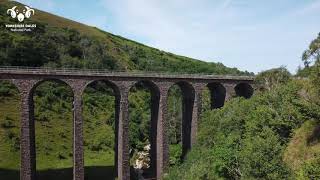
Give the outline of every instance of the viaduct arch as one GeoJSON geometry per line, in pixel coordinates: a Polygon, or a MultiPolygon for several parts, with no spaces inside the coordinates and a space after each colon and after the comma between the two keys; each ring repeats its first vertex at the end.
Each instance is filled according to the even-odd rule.
{"type": "Polygon", "coordinates": [[[163,174],[167,169],[169,162],[169,147],[167,130],[168,126],[167,107],[168,92],[170,87],[177,84],[181,89],[183,98],[182,133],[182,138],[183,154],[186,154],[192,147],[196,140],[198,121],[201,110],[201,95],[204,88],[209,87],[211,98],[211,108],[219,108],[223,106],[224,102],[235,96],[242,96],[249,99],[254,93],[253,77],[239,76],[188,75],[150,74],[124,73],[117,73],[90,71],[46,69],[36,69],[0,68],[0,80],[9,80],[18,88],[21,98],[21,161],[20,180],[35,180],[36,176],[36,165],[34,116],[33,91],[42,81],[52,80],[62,82],[66,84],[72,89],[73,97],[73,180],[84,180],[83,128],[82,105],[82,95],[86,87],[93,82],[100,81],[106,82],[114,90],[115,98],[116,137],[115,140],[115,164],[117,171],[118,179],[123,180],[130,180],[129,133],[129,124],[128,97],[130,89],[138,82],[143,82],[151,91],[152,98],[151,113],[151,128],[150,132],[151,146],[151,166],[154,170],[154,177],[160,179],[163,174]]]}

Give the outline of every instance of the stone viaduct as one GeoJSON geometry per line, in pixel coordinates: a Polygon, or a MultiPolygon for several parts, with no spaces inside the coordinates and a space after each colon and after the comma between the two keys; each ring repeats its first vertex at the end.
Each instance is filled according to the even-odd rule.
{"type": "Polygon", "coordinates": [[[116,121],[115,156],[115,166],[117,171],[118,179],[123,180],[130,180],[129,141],[128,133],[129,127],[128,96],[130,88],[139,82],[143,82],[150,88],[152,97],[150,138],[151,140],[151,168],[153,169],[155,178],[159,180],[166,170],[169,160],[169,155],[167,111],[167,100],[169,88],[174,85],[178,85],[182,91],[183,98],[182,133],[182,137],[183,155],[192,147],[196,140],[198,121],[201,110],[201,97],[202,91],[206,86],[210,90],[211,98],[211,108],[218,108],[223,106],[225,101],[234,96],[242,96],[249,99],[253,93],[253,77],[235,76],[191,75],[176,75],[148,73],[130,73],[118,72],[116,73],[97,71],[66,70],[33,68],[10,68],[0,68],[0,80],[7,80],[12,82],[16,86],[19,91],[21,99],[21,159],[20,180],[36,180],[36,174],[35,129],[34,120],[34,108],[33,97],[34,89],[41,83],[48,80],[62,82],[71,87],[73,95],[73,180],[84,180],[83,128],[82,105],[82,94],[85,88],[91,83],[97,81],[104,81],[113,88],[116,97],[115,104],[116,109],[115,114],[116,121]]]}

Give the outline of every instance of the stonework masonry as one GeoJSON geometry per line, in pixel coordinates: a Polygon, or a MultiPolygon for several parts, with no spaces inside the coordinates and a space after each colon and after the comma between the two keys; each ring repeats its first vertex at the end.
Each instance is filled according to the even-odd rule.
{"type": "Polygon", "coordinates": [[[168,90],[174,85],[178,85],[182,91],[183,99],[182,138],[183,154],[187,153],[196,141],[198,122],[201,113],[202,95],[204,88],[208,87],[211,92],[211,101],[219,102],[219,104],[212,104],[212,108],[217,108],[223,106],[224,102],[235,96],[243,96],[247,98],[251,97],[254,88],[253,77],[196,75],[181,75],[147,74],[113,73],[67,72],[41,69],[29,71],[16,69],[0,69],[0,80],[9,80],[19,89],[21,100],[21,161],[20,180],[36,180],[36,174],[35,127],[34,122],[34,108],[33,97],[34,89],[40,84],[45,81],[55,81],[62,82],[71,87],[74,96],[73,111],[73,180],[84,180],[84,161],[83,138],[82,95],[86,87],[91,83],[97,81],[105,81],[112,87],[115,93],[115,118],[116,125],[115,146],[115,163],[117,174],[119,180],[130,180],[129,131],[129,113],[128,108],[129,102],[128,98],[129,92],[132,86],[139,82],[145,82],[150,88],[152,97],[150,138],[151,140],[151,166],[154,178],[159,179],[166,173],[169,162],[168,111],[168,90]]]}

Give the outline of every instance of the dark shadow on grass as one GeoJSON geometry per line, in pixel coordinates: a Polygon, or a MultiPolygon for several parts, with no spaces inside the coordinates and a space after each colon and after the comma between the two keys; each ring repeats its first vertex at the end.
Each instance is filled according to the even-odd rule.
{"type": "Polygon", "coordinates": [[[19,170],[15,170],[3,169],[0,168],[0,179],[3,180],[19,180],[20,178],[20,172],[19,170]]]}
{"type": "MultiPolygon", "coordinates": [[[[115,171],[114,166],[91,166],[89,167],[85,167],[85,180],[114,180],[115,178],[115,171]]],[[[66,168],[62,169],[53,169],[43,170],[37,171],[37,180],[72,180],[73,178],[73,168],[66,168]]],[[[0,169],[0,180],[19,180],[20,178],[20,171],[18,170],[0,169]]]]}
{"type": "MultiPolygon", "coordinates": [[[[89,167],[85,167],[85,180],[114,180],[115,178],[115,173],[114,166],[91,166],[89,167]]],[[[73,176],[73,169],[71,168],[68,168],[64,169],[57,169],[51,170],[53,169],[43,171],[39,171],[37,174],[37,180],[72,180],[73,176]]]]}
{"type": "MultiPolygon", "coordinates": [[[[115,178],[115,173],[114,166],[91,166],[89,167],[85,167],[85,180],[114,180],[115,178]]],[[[37,176],[37,180],[72,180],[73,176],[73,168],[67,168],[65,169],[53,169],[42,171],[38,171],[37,176]]]]}
{"type": "Polygon", "coordinates": [[[66,168],[62,169],[53,169],[41,170],[37,171],[37,180],[72,180],[73,176],[73,168],[66,168]]]}
{"type": "MultiPolygon", "coordinates": [[[[146,171],[145,169],[142,175],[142,177],[146,180],[156,180],[156,176],[153,172],[156,170],[148,169],[146,171]]],[[[130,168],[130,179],[133,180],[139,180],[138,175],[134,168],[131,165],[130,168]]]]}
{"type": "Polygon", "coordinates": [[[114,180],[116,176],[115,171],[115,167],[113,166],[92,166],[88,167],[85,167],[85,180],[114,180]]]}

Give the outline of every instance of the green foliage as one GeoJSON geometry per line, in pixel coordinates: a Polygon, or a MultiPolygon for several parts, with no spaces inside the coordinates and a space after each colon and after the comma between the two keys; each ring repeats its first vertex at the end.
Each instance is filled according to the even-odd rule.
{"type": "Polygon", "coordinates": [[[318,60],[312,68],[312,69],[311,73],[310,78],[315,89],[317,94],[319,95],[320,93],[320,60],[319,61],[318,60]]]}
{"type": "Polygon", "coordinates": [[[198,137],[198,142],[194,149],[188,154],[187,159],[184,163],[171,169],[167,179],[271,179],[287,179],[292,177],[290,171],[282,159],[283,152],[291,137],[293,130],[298,127],[305,121],[311,117],[309,111],[313,111],[306,104],[307,102],[299,95],[304,84],[296,80],[288,83],[280,85],[264,93],[258,93],[249,100],[238,98],[234,99],[227,103],[224,108],[205,112],[202,117],[198,137]]]}
{"type": "Polygon", "coordinates": [[[283,147],[280,141],[281,141],[279,136],[273,132],[271,128],[263,128],[261,132],[259,132],[257,136],[252,136],[248,137],[243,140],[243,146],[240,153],[241,165],[239,169],[244,173],[239,175],[243,177],[259,178],[272,179],[287,178],[287,174],[288,174],[287,170],[285,166],[281,161],[283,147]]]}
{"type": "MultiPolygon", "coordinates": [[[[85,89],[83,96],[84,108],[84,151],[85,154],[84,159],[86,167],[91,166],[110,166],[110,167],[114,165],[115,129],[115,99],[113,90],[105,82],[101,81],[96,82],[92,83],[85,89]]],[[[90,175],[91,177],[95,175],[90,175]]]]}
{"type": "Polygon", "coordinates": [[[177,144],[171,144],[169,148],[170,160],[169,159],[170,165],[177,165],[181,163],[182,147],[181,143],[177,144]]]}
{"type": "Polygon", "coordinates": [[[312,66],[310,67],[311,66],[307,67],[303,67],[299,66],[297,72],[295,76],[297,77],[301,77],[305,78],[310,76],[312,72],[312,66]]]}
{"type": "Polygon", "coordinates": [[[2,127],[5,128],[11,128],[15,127],[14,120],[8,116],[5,116],[3,122],[1,124],[2,127]]]}
{"type": "Polygon", "coordinates": [[[286,148],[283,157],[284,161],[291,170],[292,174],[296,175],[296,179],[319,179],[317,178],[311,178],[319,175],[320,170],[315,165],[319,166],[319,155],[320,151],[319,136],[319,129],[320,125],[318,119],[310,119],[303,124],[300,128],[296,129],[290,142],[286,148]]]}
{"type": "Polygon", "coordinates": [[[317,158],[314,159],[310,161],[305,162],[302,167],[302,168],[298,173],[298,175],[297,179],[315,179],[320,179],[320,157],[318,154],[317,158]]]}
{"type": "Polygon", "coordinates": [[[0,98],[7,97],[11,97],[17,95],[18,91],[13,84],[7,81],[0,81],[0,98]]]}
{"type": "Polygon", "coordinates": [[[310,44],[308,49],[303,53],[302,59],[303,63],[304,61],[305,67],[304,69],[299,71],[298,73],[303,74],[305,70],[306,71],[308,72],[307,74],[308,76],[312,81],[314,87],[317,93],[320,94],[320,33],[319,33],[317,38],[313,40],[310,44]]]}
{"type": "Polygon", "coordinates": [[[96,135],[92,142],[88,142],[88,148],[93,151],[102,151],[111,150],[112,152],[114,145],[114,131],[111,130],[107,131],[102,131],[105,129],[99,130],[101,129],[95,129],[95,131],[102,132],[104,132],[96,135]]]}
{"type": "MultiPolygon", "coordinates": [[[[19,109],[19,100],[12,96],[7,96],[0,98],[0,155],[0,169],[19,169],[20,165],[20,121],[18,121],[20,116],[19,109]]],[[[0,172],[1,178],[7,176],[0,172]]]]}
{"type": "Polygon", "coordinates": [[[64,84],[51,81],[47,81],[40,84],[37,87],[34,92],[35,114],[35,133],[37,160],[37,170],[40,170],[54,168],[59,168],[72,167],[72,160],[73,156],[72,145],[72,129],[73,125],[72,120],[72,107],[73,95],[71,89],[64,84]],[[50,161],[50,163],[46,162],[50,161]]]}
{"type": "Polygon", "coordinates": [[[272,69],[259,73],[258,75],[257,75],[255,80],[260,86],[261,91],[263,89],[270,90],[276,86],[286,83],[290,80],[290,77],[291,75],[287,69],[283,67],[278,68],[272,69]]]}
{"type": "Polygon", "coordinates": [[[303,61],[305,66],[308,67],[312,63],[319,62],[320,60],[320,33],[319,33],[317,38],[313,40],[310,44],[308,49],[303,53],[302,58],[303,61]]]}
{"type": "MultiPolygon", "coordinates": [[[[182,92],[178,85],[174,85],[169,89],[168,104],[169,108],[168,106],[169,128],[169,140],[170,144],[179,144],[181,141],[181,135],[182,115],[182,101],[183,97],[182,96],[182,92]]],[[[173,147],[175,146],[170,146],[170,148],[173,147]]]]}

